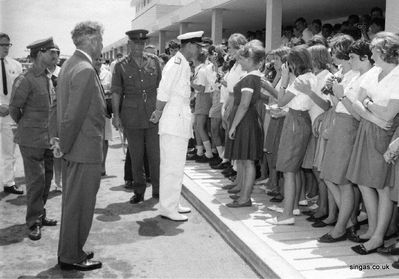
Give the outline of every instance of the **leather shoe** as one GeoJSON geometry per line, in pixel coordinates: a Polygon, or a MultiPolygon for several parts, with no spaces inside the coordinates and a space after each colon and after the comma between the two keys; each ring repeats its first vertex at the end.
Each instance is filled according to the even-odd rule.
{"type": "Polygon", "coordinates": [[[364,239],[359,237],[359,235],[355,234],[350,234],[346,237],[351,241],[357,243],[363,243],[368,241],[370,239],[364,239]]]}
{"type": "Polygon", "coordinates": [[[178,211],[178,213],[182,214],[186,213],[190,213],[191,211],[191,209],[189,207],[179,206],[178,211]]]}
{"type": "Polygon", "coordinates": [[[136,204],[140,203],[144,201],[144,194],[136,194],[138,193],[135,194],[131,197],[130,202],[132,204],[136,204]]]}
{"type": "Polygon", "coordinates": [[[235,184],[229,184],[221,187],[223,188],[221,189],[225,190],[229,190],[235,187],[237,185],[235,184]]]}
{"type": "Polygon", "coordinates": [[[188,217],[182,214],[178,213],[174,214],[170,214],[166,215],[167,214],[161,214],[161,218],[176,222],[183,222],[188,221],[188,217]]]}
{"type": "Polygon", "coordinates": [[[270,202],[280,203],[281,202],[285,199],[284,198],[281,194],[279,194],[270,199],[270,202]]]}
{"type": "Polygon", "coordinates": [[[48,217],[44,217],[43,219],[42,217],[42,221],[41,225],[44,226],[56,226],[57,224],[57,220],[51,219],[46,218],[48,217]]]}
{"type": "Polygon", "coordinates": [[[320,220],[316,221],[316,222],[312,224],[312,227],[316,228],[320,228],[328,226],[335,226],[336,222],[335,222],[328,224],[320,220]]]}
{"type": "Polygon", "coordinates": [[[312,215],[308,217],[307,216],[306,220],[312,222],[314,222],[321,221],[327,218],[328,216],[329,215],[325,215],[320,217],[316,217],[313,215],[312,215]]]}
{"type": "Polygon", "coordinates": [[[323,243],[333,243],[341,241],[345,241],[347,238],[347,236],[345,232],[342,236],[335,238],[334,238],[328,233],[327,233],[321,237],[320,238],[318,241],[318,242],[323,243]]]}
{"type": "Polygon", "coordinates": [[[378,248],[380,248],[384,246],[382,245],[376,248],[369,250],[366,249],[363,244],[361,244],[356,246],[351,247],[352,250],[358,254],[362,255],[366,255],[377,252],[378,248]]]}
{"type": "Polygon", "coordinates": [[[273,217],[275,218],[266,219],[265,222],[269,224],[278,225],[294,225],[295,223],[295,218],[293,217],[283,220],[278,221],[277,217],[273,217]]]}
{"type": "Polygon", "coordinates": [[[226,204],[227,207],[234,208],[247,207],[251,207],[252,205],[252,204],[251,200],[246,201],[248,202],[240,203],[236,200],[233,201],[233,202],[226,204]]]}
{"type": "Polygon", "coordinates": [[[38,224],[34,224],[36,225],[33,225],[30,229],[29,235],[28,235],[31,240],[36,241],[40,239],[41,237],[41,226],[38,224]]]}
{"type": "Polygon", "coordinates": [[[4,192],[13,194],[22,195],[23,193],[23,191],[21,190],[17,190],[19,189],[15,186],[17,185],[14,185],[10,186],[4,186],[4,192]]]}
{"type": "Polygon", "coordinates": [[[227,172],[223,174],[226,178],[237,175],[237,173],[234,169],[230,168],[232,169],[228,169],[230,170],[228,171],[227,172]]]}
{"type": "Polygon", "coordinates": [[[242,190],[240,189],[231,189],[227,191],[229,194],[236,194],[240,192],[242,190]]]}
{"type": "Polygon", "coordinates": [[[387,247],[382,247],[377,249],[377,253],[385,255],[399,255],[399,248],[395,247],[396,243],[392,245],[387,247]]]}
{"type": "Polygon", "coordinates": [[[125,186],[123,186],[127,189],[133,189],[133,181],[129,180],[125,181],[125,186]]]}
{"type": "Polygon", "coordinates": [[[230,162],[225,162],[223,163],[223,162],[217,165],[212,165],[211,167],[212,169],[216,169],[223,170],[228,168],[232,166],[231,165],[230,162]]]}
{"type": "Polygon", "coordinates": [[[226,168],[220,172],[224,175],[232,171],[233,171],[233,169],[231,165],[227,168],[226,168]]]}
{"type": "Polygon", "coordinates": [[[81,271],[88,271],[101,268],[102,267],[102,263],[99,261],[94,261],[90,259],[85,259],[85,260],[79,263],[72,264],[64,263],[60,261],[59,263],[59,267],[63,270],[73,270],[73,269],[81,271]]]}
{"type": "Polygon", "coordinates": [[[218,164],[222,163],[223,160],[217,155],[216,156],[214,155],[212,159],[209,163],[210,167],[220,165],[218,164]]]}
{"type": "Polygon", "coordinates": [[[396,261],[395,261],[392,263],[392,267],[396,269],[399,269],[399,260],[398,260],[396,261]]]}

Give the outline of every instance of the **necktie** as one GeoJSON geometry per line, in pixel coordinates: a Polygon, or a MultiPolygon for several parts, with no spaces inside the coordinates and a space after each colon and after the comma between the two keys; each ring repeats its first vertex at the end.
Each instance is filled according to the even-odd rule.
{"type": "Polygon", "coordinates": [[[3,89],[4,95],[7,95],[8,94],[7,83],[7,79],[5,67],[4,60],[4,58],[1,58],[1,66],[3,85],[3,89]]]}

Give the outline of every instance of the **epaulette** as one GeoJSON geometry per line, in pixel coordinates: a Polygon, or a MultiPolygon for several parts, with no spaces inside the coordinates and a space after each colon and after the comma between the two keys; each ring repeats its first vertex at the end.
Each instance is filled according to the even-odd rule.
{"type": "Polygon", "coordinates": [[[174,63],[177,64],[181,64],[181,58],[177,57],[174,58],[174,63]]]}

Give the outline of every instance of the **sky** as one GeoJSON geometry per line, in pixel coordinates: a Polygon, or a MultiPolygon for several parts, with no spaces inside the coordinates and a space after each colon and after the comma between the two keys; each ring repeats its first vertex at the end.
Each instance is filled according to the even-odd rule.
{"type": "Polygon", "coordinates": [[[12,45],[8,56],[16,58],[26,57],[28,53],[26,46],[37,40],[47,38],[52,36],[56,44],[60,47],[61,55],[72,55],[75,49],[71,37],[71,32],[75,25],[82,21],[91,20],[100,22],[104,25],[103,45],[106,46],[124,37],[126,31],[131,29],[131,21],[134,17],[135,13],[135,8],[130,5],[131,0],[0,0],[0,32],[6,33],[10,36],[12,45]]]}

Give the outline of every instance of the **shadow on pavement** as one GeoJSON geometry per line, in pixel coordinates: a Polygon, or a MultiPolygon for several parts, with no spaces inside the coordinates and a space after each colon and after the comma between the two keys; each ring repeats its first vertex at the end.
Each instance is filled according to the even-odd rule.
{"type": "Polygon", "coordinates": [[[143,211],[156,211],[157,209],[153,207],[159,202],[155,199],[148,199],[142,203],[135,205],[131,204],[129,201],[121,203],[116,203],[110,204],[105,208],[96,208],[94,213],[100,215],[96,217],[96,219],[103,222],[113,222],[121,220],[121,215],[127,215],[139,213],[143,211]]]}
{"type": "Polygon", "coordinates": [[[182,225],[182,222],[175,222],[167,220],[163,220],[160,216],[155,216],[157,217],[143,219],[142,221],[138,221],[136,222],[139,226],[138,234],[141,236],[155,237],[158,236],[175,236],[185,231],[177,226],[182,225]]]}
{"type": "Polygon", "coordinates": [[[35,276],[29,276],[23,275],[18,277],[18,279],[24,279],[43,278],[84,278],[84,273],[79,271],[74,270],[68,271],[64,271],[60,269],[59,269],[58,265],[53,266],[55,267],[50,268],[39,273],[35,276]]]}
{"type": "Polygon", "coordinates": [[[26,197],[26,195],[19,195],[19,196],[13,199],[7,200],[6,201],[7,203],[11,203],[13,205],[18,206],[22,206],[27,204],[26,197]]]}
{"type": "Polygon", "coordinates": [[[109,188],[109,190],[114,191],[120,191],[129,192],[133,192],[133,188],[125,188],[125,184],[123,184],[121,185],[109,188]]]}
{"type": "Polygon", "coordinates": [[[0,202],[2,200],[9,195],[9,193],[3,192],[1,192],[0,195],[0,202]]]}
{"type": "Polygon", "coordinates": [[[14,244],[23,241],[24,238],[27,237],[27,229],[25,224],[17,224],[9,227],[0,229],[0,246],[4,246],[14,244]]]}

